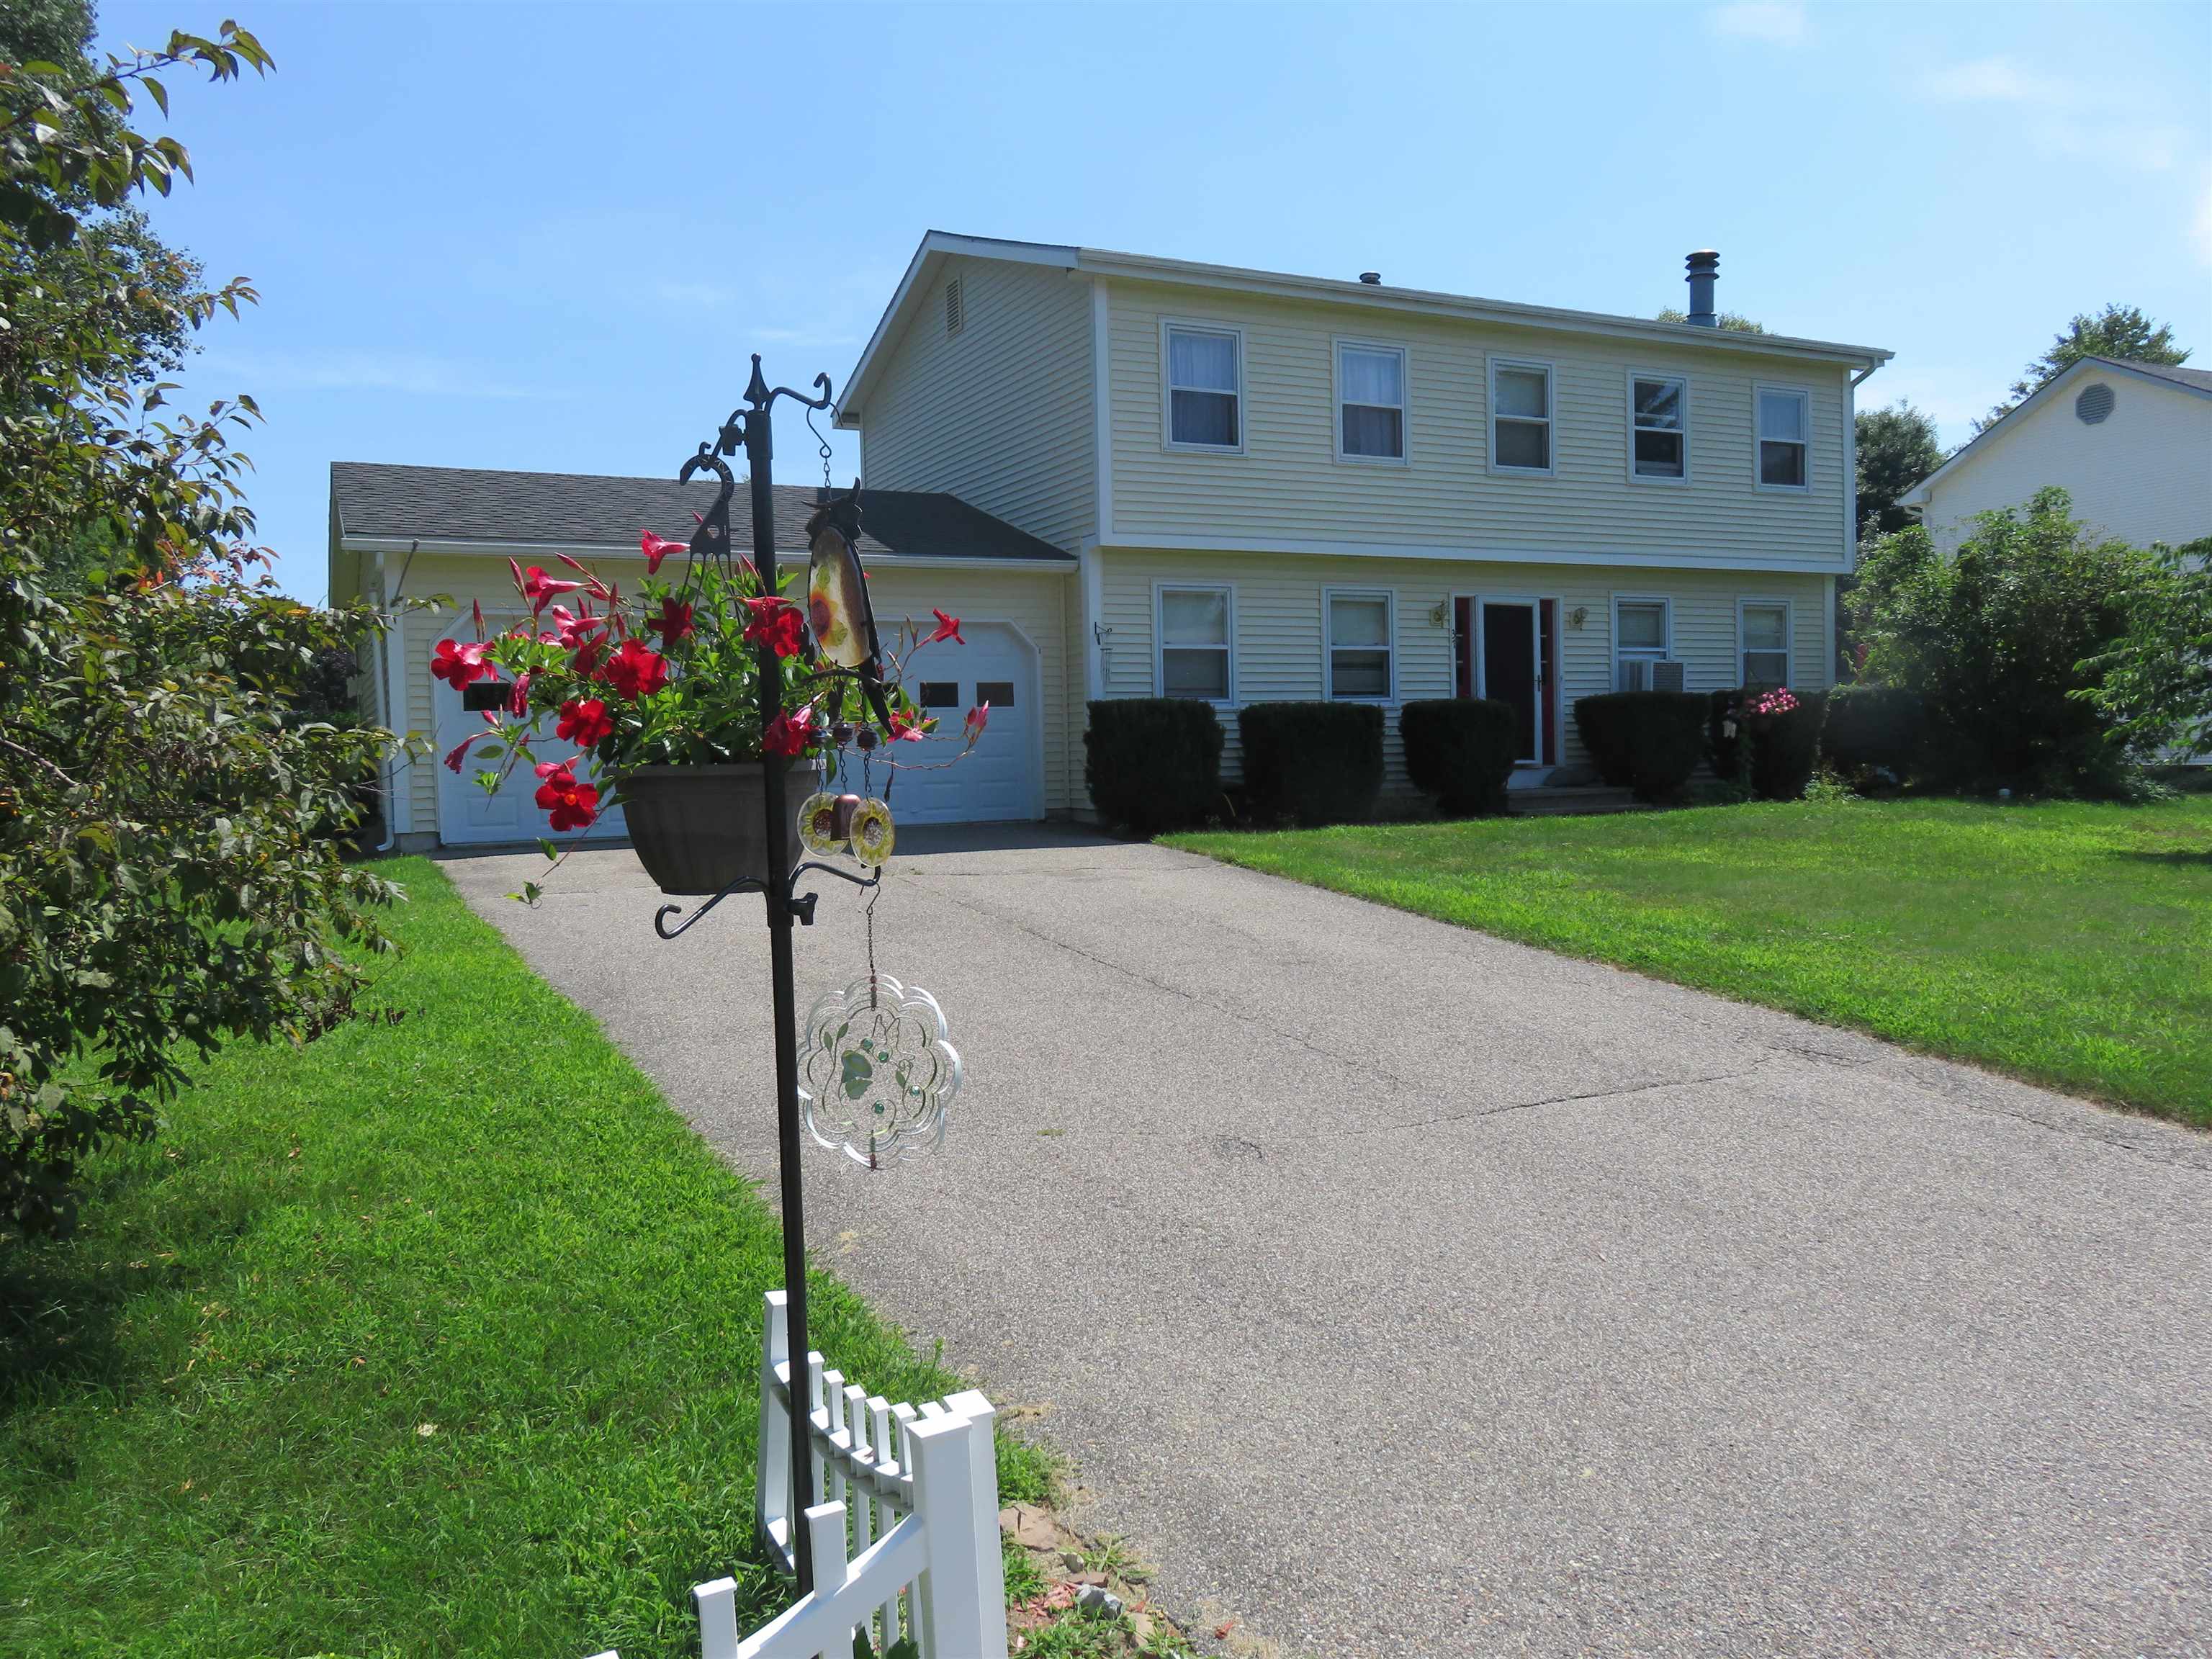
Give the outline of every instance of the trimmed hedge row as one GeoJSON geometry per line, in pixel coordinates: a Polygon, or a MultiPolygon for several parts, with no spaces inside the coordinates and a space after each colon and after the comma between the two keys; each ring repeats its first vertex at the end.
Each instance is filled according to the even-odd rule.
{"type": "Polygon", "coordinates": [[[1307,826],[1363,819],[1371,815],[1383,781],[1382,710],[1375,705],[1326,702],[1255,703],[1238,710],[1245,787],[1254,815],[1263,820],[1291,819],[1307,826]]]}
{"type": "Polygon", "coordinates": [[[1753,715],[1746,720],[1731,720],[1735,709],[1754,694],[1739,688],[1714,691],[1707,696],[1706,738],[1714,772],[1723,780],[1739,777],[1743,763],[1743,737],[1751,738],[1749,773],[1745,780],[1755,798],[1770,800],[1794,800],[1802,798],[1817,767],[1822,728],[1826,714],[1826,693],[1792,691],[1798,707],[1784,714],[1753,715]]]}
{"type": "Polygon", "coordinates": [[[1829,765],[1849,779],[1863,779],[1886,771],[1893,781],[1903,782],[1920,767],[1928,724],[1927,711],[1920,694],[1907,689],[1873,684],[1840,686],[1828,694],[1827,715],[1820,737],[1820,753],[1829,765]]]}
{"type": "Polygon", "coordinates": [[[1200,823],[1224,805],[1218,770],[1225,735],[1211,705],[1184,698],[1093,700],[1087,706],[1090,724],[1085,734],[1085,781],[1094,806],[1107,821],[1142,837],[1200,823]]]}
{"type": "Polygon", "coordinates": [[[1512,704],[1498,700],[1455,698],[1408,702],[1401,708],[1400,726],[1408,775],[1415,787],[1437,799],[1440,811],[1447,817],[1503,812],[1506,808],[1505,786],[1515,764],[1519,740],[1517,714],[1512,704]]]}
{"type": "Polygon", "coordinates": [[[1600,695],[1579,699],[1573,705],[1577,727],[1603,781],[1611,787],[1632,788],[1640,799],[1656,802],[1677,795],[1689,781],[1705,751],[1706,699],[1693,693],[1642,691],[1600,695]]]}

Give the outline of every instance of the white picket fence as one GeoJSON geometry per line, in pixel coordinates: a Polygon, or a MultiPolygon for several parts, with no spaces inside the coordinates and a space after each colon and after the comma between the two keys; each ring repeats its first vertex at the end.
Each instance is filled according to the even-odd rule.
{"type": "MultiPolygon", "coordinates": [[[[811,1541],[814,1590],[750,1636],[738,1634],[735,1580],[726,1577],[696,1586],[702,1659],[851,1659],[855,1632],[866,1634],[880,1655],[903,1635],[913,1637],[924,1659],[1006,1659],[993,1406],[973,1389],[916,1407],[873,1395],[825,1367],[819,1352],[809,1353],[805,1376],[814,1489],[823,1498],[802,1517],[811,1541]]],[[[793,1559],[787,1403],[792,1384],[785,1295],[767,1293],[760,1379],[760,1425],[756,1511],[761,1530],[790,1571],[793,1559]]]]}

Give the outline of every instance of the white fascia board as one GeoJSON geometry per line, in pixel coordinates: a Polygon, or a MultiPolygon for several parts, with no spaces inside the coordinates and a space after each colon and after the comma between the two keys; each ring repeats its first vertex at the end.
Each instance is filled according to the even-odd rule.
{"type": "Polygon", "coordinates": [[[1206,264],[1084,248],[1076,270],[1105,276],[1339,303],[1558,331],[1624,337],[1678,347],[1692,345],[1755,355],[1826,361],[1873,368],[1895,355],[1887,349],[1770,334],[1753,335],[1727,330],[1383,286],[1206,264]]]}
{"type": "MultiPolygon", "coordinates": [[[[575,558],[612,559],[643,563],[642,553],[634,544],[614,544],[443,540],[398,537],[355,537],[343,539],[346,550],[364,553],[404,552],[412,548],[427,554],[526,559],[566,554],[575,558]]],[[[1073,575],[1079,568],[1076,559],[944,556],[907,556],[874,551],[862,555],[866,568],[907,568],[1015,569],[1029,572],[1050,571],[1073,575]]],[[[778,558],[805,562],[811,551],[804,544],[778,550],[778,558]]]]}
{"type": "Polygon", "coordinates": [[[1592,548],[1571,551],[1506,545],[1468,546],[1297,539],[1120,535],[1100,550],[1180,551],[1399,559],[1430,562],[1520,563],[1566,567],[1725,569],[1821,574],[1845,574],[1850,567],[1843,557],[1794,561],[1676,550],[1636,548],[1592,548]]]}
{"type": "Polygon", "coordinates": [[[1079,250],[1074,247],[962,235],[934,230],[927,232],[832,408],[833,427],[854,430],[860,423],[855,410],[877,363],[905,331],[912,310],[927,292],[938,268],[949,258],[961,256],[1010,262],[1034,264],[1072,270],[1077,266],[1079,250]]]}

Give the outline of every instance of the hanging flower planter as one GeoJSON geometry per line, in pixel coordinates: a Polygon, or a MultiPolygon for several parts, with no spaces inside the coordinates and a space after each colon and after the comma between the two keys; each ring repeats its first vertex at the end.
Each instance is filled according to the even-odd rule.
{"type": "MultiPolygon", "coordinates": [[[[623,775],[619,787],[625,822],[639,860],[663,893],[674,896],[713,895],[741,880],[767,883],[769,878],[764,810],[764,767],[758,762],[698,766],[654,765],[635,768],[623,775]]],[[[793,769],[787,789],[806,788],[812,769],[793,769]]],[[[791,837],[789,865],[794,868],[805,848],[798,836],[791,837]]]]}

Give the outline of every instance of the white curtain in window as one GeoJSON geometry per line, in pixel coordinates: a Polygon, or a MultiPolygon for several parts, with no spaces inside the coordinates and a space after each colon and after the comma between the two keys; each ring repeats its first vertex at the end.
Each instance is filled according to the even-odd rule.
{"type": "Polygon", "coordinates": [[[1342,401],[1348,404],[1401,408],[1404,401],[1403,360],[1399,352],[1346,348],[1341,352],[1340,373],[1342,401]]]}
{"type": "Polygon", "coordinates": [[[1763,392],[1759,394],[1759,434],[1763,441],[1800,443],[1806,441],[1804,399],[1797,393],[1763,392]]]}
{"type": "Polygon", "coordinates": [[[1228,599],[1225,591],[1165,591],[1162,595],[1163,643],[1169,646],[1223,646],[1227,644],[1228,599]]]}
{"type": "Polygon", "coordinates": [[[1746,648],[1753,651],[1780,651],[1787,648],[1786,609],[1780,606],[1746,606],[1743,614],[1743,635],[1746,648]]]}
{"type": "Polygon", "coordinates": [[[1501,416],[1541,419],[1548,416],[1547,374],[1542,370],[1516,368],[1499,368],[1496,376],[1498,412],[1501,416]]]}
{"type": "Polygon", "coordinates": [[[1237,343],[1234,337],[1170,331],[1169,341],[1169,367],[1170,387],[1234,392],[1237,389],[1237,343]]]}
{"type": "Polygon", "coordinates": [[[1662,651],[1665,644],[1665,608],[1658,604],[1623,604],[1619,608],[1620,648],[1629,650],[1662,651]]]}
{"type": "Polygon", "coordinates": [[[1382,598],[1338,595],[1330,597],[1330,638],[1333,647],[1387,647],[1389,641],[1387,604],[1382,598]]]}

